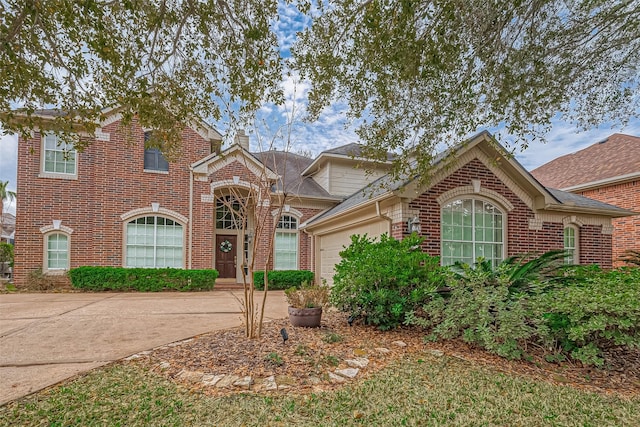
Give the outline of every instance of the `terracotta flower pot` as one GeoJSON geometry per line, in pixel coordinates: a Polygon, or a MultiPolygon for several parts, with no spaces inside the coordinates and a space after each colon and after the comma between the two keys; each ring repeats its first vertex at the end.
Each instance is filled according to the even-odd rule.
{"type": "Polygon", "coordinates": [[[292,326],[303,327],[319,327],[321,322],[322,311],[322,307],[312,308],[296,308],[289,306],[288,310],[290,322],[292,326]]]}

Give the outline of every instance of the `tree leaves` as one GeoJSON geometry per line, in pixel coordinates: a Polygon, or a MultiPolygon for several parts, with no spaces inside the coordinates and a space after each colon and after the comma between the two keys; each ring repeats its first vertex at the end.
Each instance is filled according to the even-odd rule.
{"type": "Polygon", "coordinates": [[[301,37],[293,52],[298,70],[313,82],[309,110],[313,119],[337,98],[348,101],[350,117],[364,119],[357,132],[376,158],[391,150],[401,152],[395,162],[395,175],[403,174],[414,168],[428,180],[431,161],[412,163],[417,154],[427,154],[428,161],[440,144],[455,145],[479,129],[506,125],[506,132],[516,137],[516,144],[526,145],[528,137],[542,138],[557,111],[581,127],[608,121],[623,122],[640,110],[640,8],[637,1],[594,0],[519,2],[508,0],[481,1],[337,0],[330,3],[301,37]]]}

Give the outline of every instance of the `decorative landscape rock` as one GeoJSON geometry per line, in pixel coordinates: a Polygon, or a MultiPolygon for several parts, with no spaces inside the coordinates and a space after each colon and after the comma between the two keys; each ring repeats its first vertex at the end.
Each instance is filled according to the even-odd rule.
{"type": "Polygon", "coordinates": [[[227,388],[233,386],[234,383],[240,379],[240,377],[239,376],[231,375],[227,375],[219,381],[217,383],[215,386],[217,388],[227,388]]]}
{"type": "Polygon", "coordinates": [[[266,378],[263,380],[263,386],[264,390],[270,391],[273,390],[277,390],[278,386],[275,379],[275,376],[271,376],[266,378]]]}
{"type": "Polygon", "coordinates": [[[376,351],[381,354],[386,354],[390,353],[390,350],[386,348],[382,347],[377,347],[379,348],[375,348],[375,352],[376,351]]]}
{"type": "Polygon", "coordinates": [[[344,369],[341,369],[334,371],[338,374],[344,377],[349,378],[355,378],[359,372],[359,369],[355,368],[348,368],[344,369]]]}
{"type": "Polygon", "coordinates": [[[253,383],[253,380],[251,376],[246,376],[240,378],[232,384],[236,387],[242,388],[245,389],[249,389],[253,383]]]}
{"type": "Polygon", "coordinates": [[[202,376],[202,384],[206,386],[215,386],[221,379],[225,377],[225,375],[224,374],[216,375],[211,374],[207,374],[202,376]]]}
{"type": "Polygon", "coordinates": [[[435,349],[432,349],[428,350],[428,353],[432,355],[437,357],[441,357],[444,356],[444,352],[440,350],[435,349]]]}
{"type": "Polygon", "coordinates": [[[178,373],[177,377],[182,380],[193,383],[201,381],[204,375],[204,373],[199,371],[193,371],[183,370],[178,373]]]}
{"type": "Polygon", "coordinates": [[[170,363],[166,361],[164,361],[160,363],[159,362],[158,367],[162,370],[164,370],[170,368],[170,363]]]}
{"type": "Polygon", "coordinates": [[[329,380],[333,383],[342,383],[346,381],[346,378],[336,374],[332,372],[328,372],[329,380]]]}
{"type": "Polygon", "coordinates": [[[364,368],[368,365],[369,361],[367,358],[363,358],[359,357],[359,358],[345,360],[345,361],[349,367],[354,368],[360,368],[360,369],[364,368]]]}
{"type": "Polygon", "coordinates": [[[393,341],[392,344],[397,346],[400,347],[405,347],[408,345],[403,341],[393,341]]]}

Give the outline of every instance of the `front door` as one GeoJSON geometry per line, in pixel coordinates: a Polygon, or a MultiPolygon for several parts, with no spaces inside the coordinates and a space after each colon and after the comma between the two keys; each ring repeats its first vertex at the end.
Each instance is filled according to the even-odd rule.
{"type": "Polygon", "coordinates": [[[219,278],[236,278],[236,258],[237,250],[236,245],[237,239],[237,235],[216,235],[216,269],[219,273],[219,278]]]}

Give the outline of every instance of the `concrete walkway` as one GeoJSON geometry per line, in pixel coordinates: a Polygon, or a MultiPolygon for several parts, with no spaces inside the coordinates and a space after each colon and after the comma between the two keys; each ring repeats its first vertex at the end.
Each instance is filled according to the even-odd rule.
{"type": "MultiPolygon", "coordinates": [[[[241,302],[243,298],[241,291],[213,291],[194,293],[80,293],[58,294],[0,294],[0,405],[37,391],[80,373],[139,352],[213,330],[242,326],[241,302]]],[[[284,318],[287,312],[283,291],[271,291],[268,296],[265,320],[284,318]]],[[[261,301],[262,293],[256,292],[256,302],[261,301]]]]}

